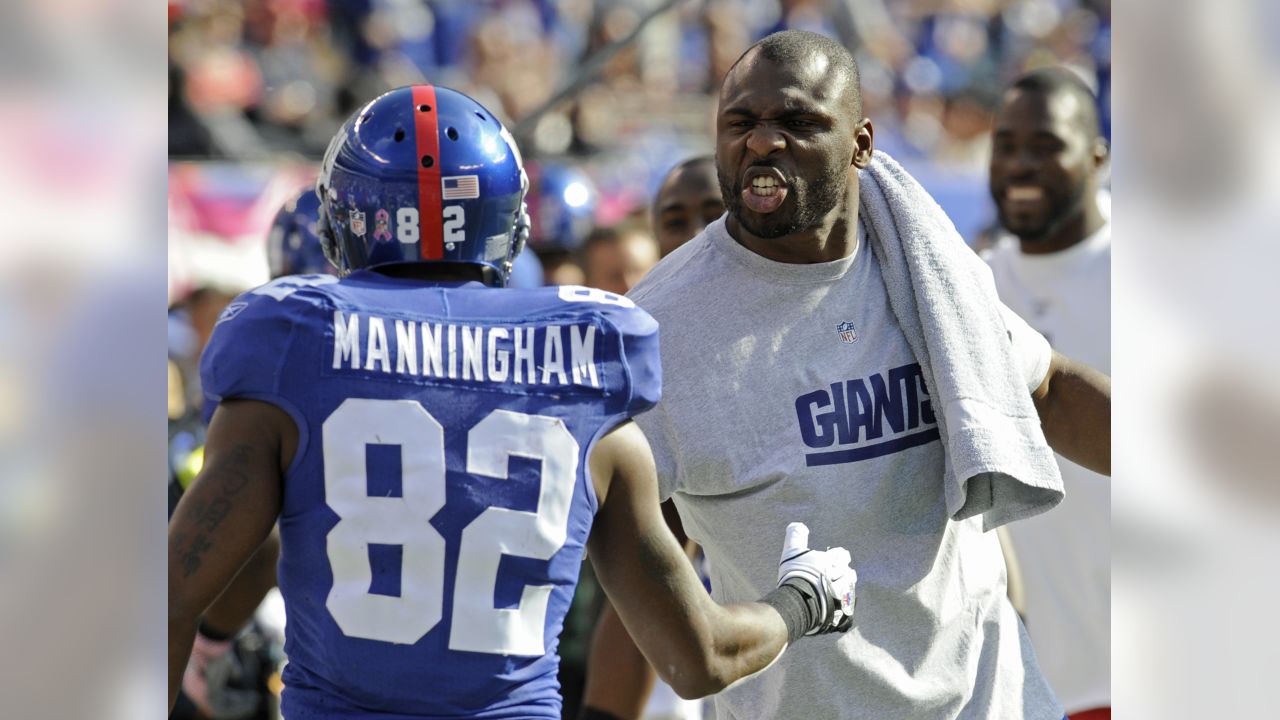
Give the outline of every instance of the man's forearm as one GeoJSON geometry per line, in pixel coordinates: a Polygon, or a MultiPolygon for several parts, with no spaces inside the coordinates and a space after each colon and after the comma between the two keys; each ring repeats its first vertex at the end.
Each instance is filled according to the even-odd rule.
{"type": "Polygon", "coordinates": [[[276,567],[279,555],[279,539],[273,531],[234,578],[230,584],[209,607],[204,613],[201,622],[201,629],[214,630],[223,635],[232,636],[249,621],[269,591],[276,586],[276,567]]]}
{"type": "Polygon", "coordinates": [[[1086,365],[1055,353],[1052,370],[1042,393],[1038,392],[1035,401],[1046,439],[1051,448],[1071,461],[1096,472],[1110,476],[1111,467],[1111,382],[1108,376],[1086,365]]]}

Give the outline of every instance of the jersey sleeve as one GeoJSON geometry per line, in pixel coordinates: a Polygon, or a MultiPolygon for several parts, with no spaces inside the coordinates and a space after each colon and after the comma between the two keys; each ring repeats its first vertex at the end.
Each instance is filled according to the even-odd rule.
{"type": "Polygon", "coordinates": [[[620,333],[622,342],[622,360],[629,379],[629,398],[626,409],[628,416],[634,416],[651,408],[660,401],[662,389],[661,366],[659,352],[659,330],[657,321],[645,311],[637,307],[620,307],[610,313],[610,319],[620,333]]]}
{"type": "Polygon", "coordinates": [[[271,399],[278,393],[281,371],[292,328],[292,321],[280,306],[280,302],[271,296],[244,293],[227,306],[217,320],[209,341],[202,354],[200,365],[201,390],[204,396],[203,419],[207,423],[220,402],[232,398],[271,399]]]}
{"type": "Polygon", "coordinates": [[[1015,361],[1030,392],[1034,392],[1040,386],[1048,372],[1052,355],[1052,350],[1047,340],[1001,301],[999,305],[1004,323],[1010,338],[1015,361]]]}

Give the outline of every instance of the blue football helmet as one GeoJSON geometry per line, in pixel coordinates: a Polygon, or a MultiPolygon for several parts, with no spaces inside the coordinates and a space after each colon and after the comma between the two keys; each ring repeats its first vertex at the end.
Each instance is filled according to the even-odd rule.
{"type": "Polygon", "coordinates": [[[284,204],[278,212],[269,231],[267,247],[269,271],[272,279],[287,275],[327,273],[333,275],[336,271],[326,258],[318,233],[318,223],[321,204],[313,186],[307,186],[284,204]]]}
{"type": "Polygon", "coordinates": [[[557,162],[541,162],[530,168],[530,213],[532,224],[530,243],[537,251],[550,250],[573,251],[581,247],[594,227],[594,216],[599,200],[599,193],[590,178],[578,168],[557,162]]]}
{"type": "Polygon", "coordinates": [[[348,119],[327,149],[316,188],[323,205],[321,237],[327,258],[342,272],[394,263],[459,263],[480,265],[487,285],[503,286],[529,233],[523,202],[527,183],[519,150],[509,133],[489,110],[468,96],[442,86],[416,85],[394,89],[369,102],[348,119]]]}

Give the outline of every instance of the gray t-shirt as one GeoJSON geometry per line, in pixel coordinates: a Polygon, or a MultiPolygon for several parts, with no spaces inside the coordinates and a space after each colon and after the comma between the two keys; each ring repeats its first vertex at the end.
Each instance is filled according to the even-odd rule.
{"type": "MultiPolygon", "coordinates": [[[[785,525],[805,521],[814,547],[846,546],[859,576],[854,628],[849,633],[801,639],[769,669],[716,696],[718,718],[848,718],[933,720],[947,718],[1062,718],[1063,712],[1039,670],[1027,635],[1006,597],[1005,569],[996,534],[982,532],[980,516],[957,522],[947,516],[943,487],[943,450],[920,368],[892,313],[877,262],[862,239],[854,256],[829,263],[798,265],[772,262],[740,246],[727,234],[723,217],[654,268],[630,295],[660,322],[664,391],[661,403],[636,419],[653,446],[663,500],[673,496],[686,531],[707,553],[714,598],[719,602],[753,601],[774,587],[785,525]]],[[[1035,389],[1047,373],[1051,349],[1043,338],[1005,308],[1004,317],[1029,389],[1035,389]]]]}

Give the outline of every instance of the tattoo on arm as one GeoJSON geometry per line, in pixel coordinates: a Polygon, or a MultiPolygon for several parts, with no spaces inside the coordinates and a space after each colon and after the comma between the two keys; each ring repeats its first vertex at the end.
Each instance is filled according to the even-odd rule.
{"type": "Polygon", "coordinates": [[[250,462],[250,448],[244,444],[234,446],[227,455],[226,466],[221,474],[226,478],[222,483],[221,492],[210,503],[198,502],[193,509],[198,529],[194,538],[188,543],[183,543],[185,547],[181,560],[185,579],[189,578],[199,570],[203,562],[204,555],[211,547],[209,536],[218,528],[229,513],[233,506],[232,499],[250,484],[250,476],[246,469],[250,462]]]}

